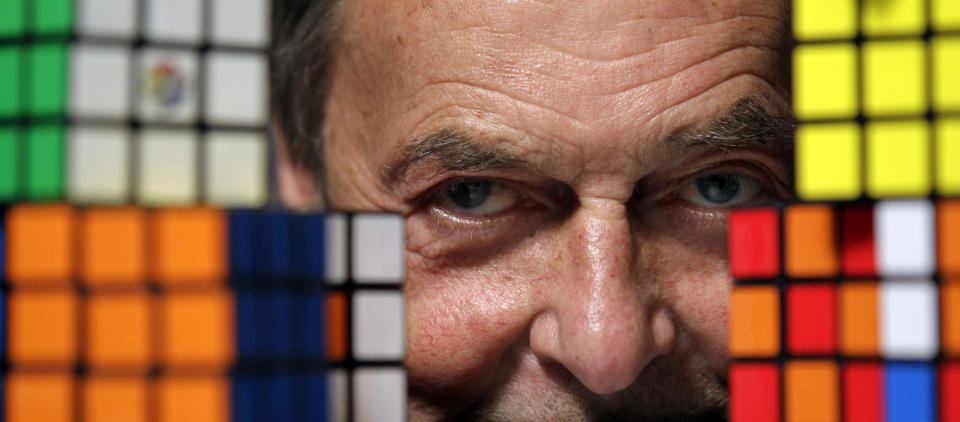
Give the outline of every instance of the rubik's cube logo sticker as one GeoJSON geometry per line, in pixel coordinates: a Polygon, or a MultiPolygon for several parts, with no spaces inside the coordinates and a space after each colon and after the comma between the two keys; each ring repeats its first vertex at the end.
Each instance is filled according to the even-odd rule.
{"type": "Polygon", "coordinates": [[[794,33],[799,43],[793,54],[794,110],[800,122],[796,135],[796,187],[800,203],[735,210],[730,214],[728,250],[731,273],[736,280],[730,303],[729,350],[733,359],[729,372],[731,421],[888,422],[960,421],[960,198],[960,149],[960,2],[945,0],[797,0],[793,3],[794,33]]]}

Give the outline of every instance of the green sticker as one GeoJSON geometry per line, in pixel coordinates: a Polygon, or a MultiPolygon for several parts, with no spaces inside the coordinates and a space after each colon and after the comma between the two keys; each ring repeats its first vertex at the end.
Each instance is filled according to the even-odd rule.
{"type": "Polygon", "coordinates": [[[4,11],[0,15],[0,37],[14,37],[22,35],[24,28],[24,0],[0,0],[0,11],[4,11]]]}
{"type": "Polygon", "coordinates": [[[51,35],[68,35],[71,29],[73,13],[72,0],[33,0],[33,29],[36,34],[51,35]]]}
{"type": "Polygon", "coordinates": [[[0,128],[0,202],[8,202],[16,199],[17,189],[18,154],[17,131],[13,128],[0,128]]]}
{"type": "Polygon", "coordinates": [[[9,46],[7,47],[0,47],[0,117],[13,117],[20,113],[20,87],[21,83],[20,70],[20,56],[19,47],[15,46],[9,46]]]}
{"type": "Polygon", "coordinates": [[[52,44],[38,44],[33,47],[30,54],[29,110],[32,115],[59,115],[63,113],[65,105],[66,77],[66,48],[64,44],[56,43],[52,44]]]}
{"type": "Polygon", "coordinates": [[[27,160],[26,189],[28,199],[35,200],[56,200],[62,197],[63,172],[63,149],[64,127],[60,125],[45,125],[31,128],[27,142],[27,160]]]}

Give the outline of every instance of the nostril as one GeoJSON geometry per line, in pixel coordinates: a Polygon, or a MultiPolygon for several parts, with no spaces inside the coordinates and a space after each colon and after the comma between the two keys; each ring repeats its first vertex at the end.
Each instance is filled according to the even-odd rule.
{"type": "Polygon", "coordinates": [[[559,338],[559,322],[555,314],[551,311],[546,311],[536,315],[530,327],[530,345],[532,350],[536,355],[550,360],[557,361],[561,361],[559,338]]]}

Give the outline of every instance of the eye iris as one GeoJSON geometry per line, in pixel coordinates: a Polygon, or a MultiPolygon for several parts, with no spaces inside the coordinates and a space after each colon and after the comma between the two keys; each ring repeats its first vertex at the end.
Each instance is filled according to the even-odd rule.
{"type": "Polygon", "coordinates": [[[451,200],[459,206],[465,208],[472,208],[481,204],[489,197],[491,189],[491,182],[487,181],[470,181],[456,184],[448,190],[448,194],[451,200]]]}
{"type": "Polygon", "coordinates": [[[701,195],[710,202],[719,203],[724,203],[733,199],[741,189],[739,179],[735,175],[727,174],[716,174],[697,179],[697,188],[701,195]]]}

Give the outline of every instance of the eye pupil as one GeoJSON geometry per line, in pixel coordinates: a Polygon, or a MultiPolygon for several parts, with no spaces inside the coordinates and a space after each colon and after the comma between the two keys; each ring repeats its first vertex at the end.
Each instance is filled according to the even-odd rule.
{"type": "Polygon", "coordinates": [[[739,179],[736,175],[728,174],[714,174],[697,179],[697,188],[701,195],[710,202],[719,203],[725,203],[735,198],[741,188],[739,179]]]}
{"type": "Polygon", "coordinates": [[[447,192],[451,200],[459,206],[465,208],[473,208],[483,203],[490,195],[492,185],[490,181],[479,180],[460,183],[453,185],[447,192]]]}

